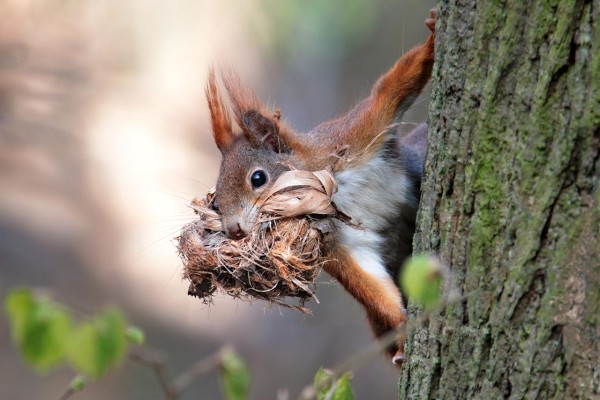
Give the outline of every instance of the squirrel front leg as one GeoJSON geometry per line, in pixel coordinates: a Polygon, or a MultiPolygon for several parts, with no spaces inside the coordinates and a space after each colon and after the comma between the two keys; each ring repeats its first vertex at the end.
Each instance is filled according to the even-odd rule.
{"type": "MultiPolygon", "coordinates": [[[[424,22],[431,32],[425,43],[412,49],[403,55],[390,70],[380,77],[374,85],[369,96],[360,102],[346,114],[336,119],[328,121],[316,127],[305,137],[306,145],[297,147],[297,154],[300,159],[306,160],[307,164],[323,168],[331,163],[330,156],[343,144],[349,151],[356,164],[369,160],[385,140],[385,135],[380,135],[391,125],[399,121],[402,115],[413,103],[427,83],[431,75],[434,61],[435,22],[437,11],[433,8],[429,13],[431,17],[424,22]],[[314,147],[325,148],[330,152],[313,153],[314,147]]],[[[346,165],[342,169],[350,166],[346,165]]]]}
{"type": "Polygon", "coordinates": [[[389,71],[380,77],[373,87],[371,95],[367,100],[368,121],[377,133],[393,122],[399,120],[403,113],[411,106],[430,78],[434,61],[435,19],[438,11],[430,10],[431,19],[426,20],[426,25],[432,32],[425,43],[412,49],[403,55],[389,71]]]}

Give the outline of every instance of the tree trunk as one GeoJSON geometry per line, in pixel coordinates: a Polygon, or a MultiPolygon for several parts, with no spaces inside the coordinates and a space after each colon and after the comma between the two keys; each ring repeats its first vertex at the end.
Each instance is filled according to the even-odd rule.
{"type": "Polygon", "coordinates": [[[600,398],[600,108],[600,0],[587,1],[565,0],[529,1],[447,0],[440,3],[430,116],[429,147],[414,251],[435,253],[451,269],[453,285],[462,298],[408,331],[407,358],[400,377],[400,397],[410,399],[503,399],[600,398]]]}

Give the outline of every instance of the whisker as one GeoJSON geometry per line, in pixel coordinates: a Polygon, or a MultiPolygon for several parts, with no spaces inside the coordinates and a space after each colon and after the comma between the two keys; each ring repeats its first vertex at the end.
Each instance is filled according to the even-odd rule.
{"type": "Polygon", "coordinates": [[[181,228],[182,227],[178,227],[177,229],[172,230],[167,234],[155,240],[138,251],[135,256],[137,262],[138,260],[139,262],[142,256],[146,256],[148,254],[142,254],[147,252],[150,248],[156,247],[157,244],[163,241],[168,238],[174,239],[175,235],[180,232],[181,228]]]}
{"type": "Polygon", "coordinates": [[[196,194],[190,193],[190,194],[182,192],[181,193],[187,196],[185,197],[183,196],[178,194],[172,193],[162,190],[157,189],[153,191],[168,195],[179,199],[187,202],[191,201],[192,198],[196,196],[196,194]],[[189,196],[191,197],[186,197],[189,196]]]}
{"type": "Polygon", "coordinates": [[[205,180],[201,180],[187,176],[178,172],[173,172],[173,174],[181,178],[197,183],[203,186],[208,186],[211,184],[205,180]]]}
{"type": "Polygon", "coordinates": [[[167,288],[171,283],[172,282],[176,272],[181,270],[182,265],[181,264],[180,262],[177,266],[173,268],[173,272],[172,272],[170,277],[165,283],[163,287],[159,292],[159,295],[161,295],[165,292],[167,288]]]}

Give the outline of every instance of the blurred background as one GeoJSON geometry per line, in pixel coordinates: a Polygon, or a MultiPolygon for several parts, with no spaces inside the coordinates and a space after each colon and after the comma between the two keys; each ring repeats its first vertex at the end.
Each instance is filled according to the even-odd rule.
{"type": "MultiPolygon", "coordinates": [[[[279,107],[289,124],[302,132],[345,111],[368,94],[372,84],[404,52],[428,36],[424,21],[433,1],[383,1],[349,0],[308,1],[112,0],[1,0],[0,5],[0,298],[15,286],[41,287],[57,299],[92,314],[108,305],[118,305],[131,321],[146,331],[148,345],[168,352],[171,377],[228,343],[248,361],[252,375],[252,399],[273,399],[280,390],[288,390],[293,399],[321,366],[332,367],[371,342],[371,334],[360,307],[323,273],[317,294],[321,304],[311,303],[312,317],[257,301],[251,304],[218,296],[211,307],[187,295],[188,283],[181,281],[181,264],[173,241],[183,225],[195,217],[188,205],[193,196],[205,194],[215,183],[220,157],[210,133],[204,86],[210,64],[232,66],[266,103],[279,107]]],[[[6,317],[0,316],[0,399],[59,398],[74,373],[66,368],[41,377],[30,372],[11,345],[6,317]]],[[[116,372],[86,388],[76,399],[159,399],[162,393],[151,371],[126,360],[116,372]]],[[[383,355],[367,363],[355,373],[352,383],[358,399],[396,398],[397,372],[383,355]]],[[[220,399],[216,372],[202,377],[184,394],[184,399],[220,399]]],[[[428,96],[424,94],[404,119],[411,123],[425,120],[428,96]]]]}

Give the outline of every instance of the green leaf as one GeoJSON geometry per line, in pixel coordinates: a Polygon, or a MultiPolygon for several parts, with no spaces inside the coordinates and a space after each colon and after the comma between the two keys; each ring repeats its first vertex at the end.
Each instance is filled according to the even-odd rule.
{"type": "Polygon", "coordinates": [[[83,390],[87,382],[85,376],[81,375],[76,375],[73,379],[70,384],[70,388],[74,391],[79,391],[83,390]]]}
{"type": "Polygon", "coordinates": [[[78,370],[94,378],[98,378],[102,376],[110,369],[118,364],[123,358],[126,352],[125,319],[117,310],[110,310],[96,317],[90,322],[83,323],[74,331],[72,335],[68,353],[71,364],[78,370]]]}
{"type": "Polygon", "coordinates": [[[232,351],[226,351],[222,356],[221,362],[220,375],[221,385],[224,396],[227,400],[242,400],[248,397],[250,382],[250,376],[249,371],[244,361],[232,351]]]}
{"type": "Polygon", "coordinates": [[[350,382],[350,378],[348,373],[346,373],[337,381],[333,395],[331,398],[333,400],[354,400],[354,394],[351,387],[350,382]]]}
{"type": "Polygon", "coordinates": [[[322,367],[321,366],[315,375],[313,383],[316,393],[317,400],[322,400],[326,397],[329,392],[330,388],[332,385],[331,375],[331,371],[327,370],[322,367]]]}
{"type": "Polygon", "coordinates": [[[71,336],[71,343],[69,347],[68,354],[69,361],[76,369],[85,373],[93,377],[97,377],[103,374],[105,367],[99,364],[103,362],[97,359],[101,358],[98,354],[98,341],[96,332],[92,323],[86,322],[77,327],[71,336]]]}
{"type": "Polygon", "coordinates": [[[143,331],[139,328],[135,327],[128,327],[126,331],[126,337],[129,342],[138,345],[142,345],[145,341],[145,335],[143,331]]]}
{"type": "Polygon", "coordinates": [[[442,278],[439,261],[433,257],[425,256],[414,256],[402,267],[401,285],[409,300],[413,302],[421,305],[427,310],[433,309],[440,304],[442,295],[442,278]]]}
{"type": "Polygon", "coordinates": [[[28,289],[16,289],[11,292],[5,302],[5,308],[11,322],[11,333],[13,341],[19,349],[24,360],[36,371],[42,373],[46,372],[57,365],[64,359],[65,351],[68,340],[71,325],[69,316],[63,309],[46,299],[36,299],[28,289]]]}
{"type": "Polygon", "coordinates": [[[10,292],[5,301],[5,310],[9,318],[12,339],[18,346],[23,341],[28,324],[34,311],[35,306],[33,297],[30,291],[27,289],[19,288],[21,289],[15,289],[10,292]]]}

